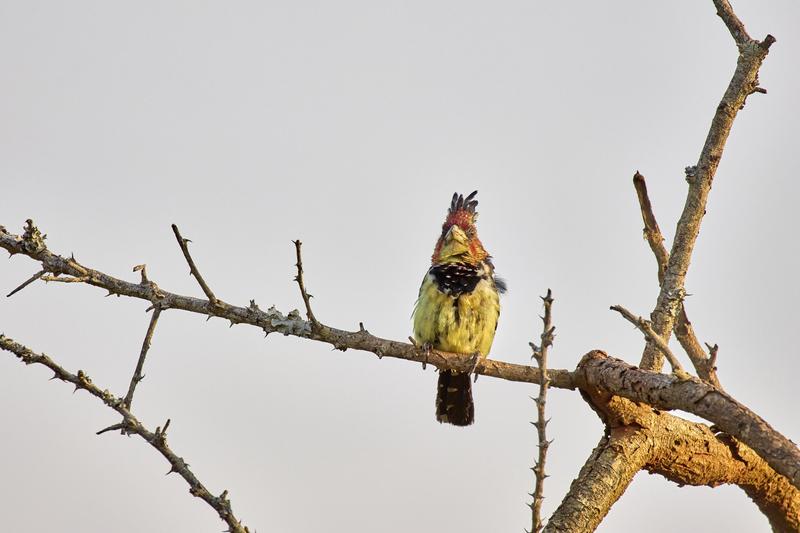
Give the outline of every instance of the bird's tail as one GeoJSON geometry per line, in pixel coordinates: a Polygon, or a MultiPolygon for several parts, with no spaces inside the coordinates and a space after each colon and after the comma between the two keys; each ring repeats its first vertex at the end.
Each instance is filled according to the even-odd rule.
{"type": "Polygon", "coordinates": [[[442,370],[439,375],[436,403],[436,418],[441,423],[447,423],[459,426],[468,426],[474,422],[474,407],[472,395],[470,374],[455,372],[447,370],[442,370]]]}

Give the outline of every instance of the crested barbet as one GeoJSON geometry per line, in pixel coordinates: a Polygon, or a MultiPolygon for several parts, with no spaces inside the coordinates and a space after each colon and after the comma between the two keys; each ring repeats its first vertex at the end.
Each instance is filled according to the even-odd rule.
{"type": "MultiPolygon", "coordinates": [[[[473,355],[475,363],[488,355],[494,338],[500,312],[499,293],[505,292],[505,283],[494,275],[494,267],[490,257],[478,237],[475,224],[477,217],[476,191],[466,196],[454,194],[432,256],[432,263],[423,280],[413,315],[414,338],[418,345],[443,351],[473,355]]],[[[442,369],[439,374],[436,402],[436,419],[441,423],[465,426],[474,423],[474,409],[470,374],[442,369]]]]}

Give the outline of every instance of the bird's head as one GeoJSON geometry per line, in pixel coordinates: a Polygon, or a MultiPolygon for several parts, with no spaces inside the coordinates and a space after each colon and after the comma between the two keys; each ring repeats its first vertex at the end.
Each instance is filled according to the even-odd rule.
{"type": "Polygon", "coordinates": [[[489,255],[478,238],[475,224],[478,215],[476,209],[478,202],[475,198],[477,190],[465,197],[457,192],[453,195],[446,219],[442,227],[442,233],[437,242],[432,258],[432,263],[437,264],[451,262],[463,262],[473,264],[477,264],[489,257],[489,255]]]}

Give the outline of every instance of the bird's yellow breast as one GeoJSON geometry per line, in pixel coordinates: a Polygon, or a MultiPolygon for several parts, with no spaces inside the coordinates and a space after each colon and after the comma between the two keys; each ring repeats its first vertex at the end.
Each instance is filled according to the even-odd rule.
{"type": "Polygon", "coordinates": [[[429,273],[423,280],[413,317],[414,337],[419,344],[428,343],[434,348],[444,351],[460,353],[473,353],[478,352],[484,357],[489,353],[494,337],[500,310],[499,297],[496,288],[490,279],[481,279],[472,292],[463,293],[456,297],[440,291],[433,277],[429,273]]]}

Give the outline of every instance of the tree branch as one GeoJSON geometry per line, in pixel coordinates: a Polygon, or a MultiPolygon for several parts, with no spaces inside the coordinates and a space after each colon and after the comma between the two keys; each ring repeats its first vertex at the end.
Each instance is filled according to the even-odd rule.
{"type": "Polygon", "coordinates": [[[658,474],[680,485],[706,486],[715,487],[721,484],[735,484],[745,491],[767,518],[775,532],[791,532],[800,531],[800,491],[785,478],[777,473],[749,447],[725,433],[716,434],[704,424],[693,423],[665,413],[656,413],[650,410],[648,416],[654,420],[649,427],[657,444],[656,451],[652,454],[645,467],[650,473],[658,474]]]}
{"type": "Polygon", "coordinates": [[[26,364],[40,364],[54,371],[54,378],[73,384],[76,390],[83,389],[123,416],[123,422],[102,430],[98,434],[113,429],[122,429],[129,434],[136,434],[161,453],[171,466],[170,472],[176,472],[190,485],[190,493],[194,496],[202,499],[216,511],[219,516],[229,527],[229,531],[236,533],[249,533],[249,529],[234,516],[226,490],[219,496],[212,495],[193,473],[183,458],[176,455],[167,444],[166,431],[169,424],[169,419],[162,430],[159,426],[153,433],[144,427],[128,408],[123,399],[115,396],[107,390],[102,390],[80,369],[76,375],[67,371],[46,355],[37,353],[0,333],[0,348],[13,353],[26,364]]]}
{"type": "MultiPolygon", "coordinates": [[[[135,389],[138,384],[144,377],[142,373],[146,356],[151,344],[156,325],[161,313],[161,307],[157,305],[154,308],[149,325],[144,338],[135,370],[131,379],[127,393],[124,400],[124,405],[130,410],[135,389]]],[[[142,271],[144,278],[144,271],[142,271]]]]}
{"type": "Polygon", "coordinates": [[[786,477],[791,484],[800,489],[800,450],[788,439],[775,430],[764,420],[726,393],[700,380],[680,380],[668,375],[636,368],[621,360],[607,356],[604,352],[595,350],[585,355],[580,362],[574,375],[576,383],[582,391],[600,390],[607,394],[620,396],[664,410],[677,409],[692,413],[714,423],[720,430],[737,438],[754,450],[777,472],[786,477]]]}
{"type": "Polygon", "coordinates": [[[652,443],[646,431],[629,427],[612,429],[608,435],[604,435],[586,462],[561,503],[549,520],[543,533],[567,532],[572,533],[590,533],[594,531],[616,501],[621,497],[636,474],[646,463],[651,453],[652,443]]]}
{"type": "Polygon", "coordinates": [[[722,19],[735,41],[737,45],[742,46],[746,45],[751,39],[740,19],[735,14],[728,0],[714,0],[714,4],[717,9],[717,14],[722,19]]]}
{"type": "MultiPolygon", "coordinates": [[[[676,228],[675,236],[656,305],[651,315],[654,330],[663,340],[668,341],[685,294],[684,285],[693,250],[706,209],[708,195],[728,137],[739,110],[743,108],[747,97],[758,87],[758,71],[775,39],[769,34],[762,43],[749,38],[726,0],[714,0],[715,6],[731,32],[739,48],[739,56],[733,76],[714,115],[707,137],[696,166],[686,168],[686,176],[689,186],[684,208],[676,228]]],[[[654,344],[648,343],[643,354],[640,367],[651,370],[660,370],[663,364],[663,354],[654,344]]]]}
{"type": "Polygon", "coordinates": [[[618,305],[613,305],[609,309],[619,312],[624,318],[635,326],[643,333],[648,341],[656,345],[670,363],[674,374],[681,379],[689,379],[690,375],[683,369],[680,363],[667,344],[653,329],[650,323],[639,316],[635,315],[623,307],[618,305]]]}
{"type": "MultiPolygon", "coordinates": [[[[584,357],[575,373],[565,370],[547,370],[551,387],[572,389],[591,383],[611,392],[664,409],[679,409],[693,413],[717,424],[724,430],[749,445],[777,471],[784,475],[796,486],[800,485],[800,451],[759,417],[724,393],[706,384],[693,381],[673,382],[673,377],[651,372],[645,372],[621,361],[608,358],[603,352],[595,351],[584,357]],[[620,379],[621,371],[628,379],[620,379]]],[[[13,253],[22,253],[40,262],[46,271],[65,275],[83,277],[82,283],[105,288],[111,293],[145,299],[166,309],[171,308],[226,318],[233,323],[247,323],[261,328],[267,332],[276,332],[329,343],[341,350],[349,348],[371,352],[377,355],[433,364],[438,368],[466,372],[473,367],[471,354],[454,354],[433,350],[428,353],[410,344],[379,338],[365,331],[350,332],[325,326],[315,333],[310,332],[310,325],[295,311],[285,315],[271,307],[266,313],[253,304],[247,308],[227,305],[223,308],[213,306],[209,301],[175,294],[159,289],[154,283],[136,284],[123,281],[54,254],[42,246],[34,252],[28,250],[25,238],[10,234],[0,227],[0,246],[13,253]]],[[[486,360],[476,372],[489,376],[514,381],[540,384],[542,380],[541,370],[532,366],[486,360]]]]}
{"type": "Polygon", "coordinates": [[[600,388],[588,387],[582,390],[584,398],[597,413],[609,429],[611,435],[622,432],[642,432],[647,442],[628,441],[618,453],[625,456],[638,452],[641,447],[647,448],[648,452],[644,468],[681,485],[705,485],[713,487],[723,484],[736,484],[746,492],[767,517],[776,532],[798,531],[800,524],[800,491],[774,470],[749,447],[726,434],[700,423],[691,422],[661,411],[654,410],[651,406],[614,395],[600,388]]]}
{"type": "Polygon", "coordinates": [[[312,310],[310,302],[311,295],[307,293],[304,282],[304,275],[301,250],[302,243],[299,239],[293,241],[296,251],[296,262],[297,274],[294,280],[297,282],[306,310],[307,319],[311,324],[312,330],[319,330],[321,325],[316,318],[312,310]]]}
{"type": "Polygon", "coordinates": [[[221,303],[215,296],[201,275],[188,250],[188,243],[191,241],[182,237],[176,224],[172,224],[171,226],[183,254],[190,268],[190,272],[194,276],[204,293],[207,297],[212,306],[219,306],[221,303]]]}
{"type": "MultiPolygon", "coordinates": [[[[675,328],[676,337],[691,361],[699,378],[721,389],[721,385],[716,374],[715,361],[711,361],[702,348],[696,336],[685,310],[685,303],[682,302],[679,308],[675,328]]],[[[633,181],[639,202],[644,224],[644,235],[656,259],[658,271],[659,287],[663,284],[664,276],[669,258],[669,254],[664,245],[664,238],[657,223],[649,197],[644,176],[637,171],[633,177],[633,181]]]]}
{"type": "MultiPolygon", "coordinates": [[[[548,370],[551,386],[571,389],[593,381],[611,392],[665,409],[682,409],[714,422],[724,430],[749,445],[777,471],[783,474],[797,487],[800,482],[800,451],[756,415],[724,393],[705,384],[688,381],[673,383],[671,377],[642,371],[621,361],[611,365],[611,372],[602,372],[609,364],[601,364],[590,372],[597,360],[614,361],[596,350],[583,358],[575,374],[566,370],[548,370]],[[614,371],[623,368],[627,377],[635,376],[642,382],[632,389],[630,380],[620,379],[614,371]]],[[[46,271],[71,276],[83,275],[83,283],[105,288],[111,293],[141,298],[162,306],[226,318],[233,323],[247,323],[261,328],[268,333],[273,331],[329,343],[339,350],[350,348],[367,351],[380,355],[421,362],[425,361],[439,368],[465,372],[473,367],[470,354],[452,354],[432,350],[429,354],[410,344],[379,338],[364,331],[350,332],[324,326],[315,334],[310,331],[310,325],[295,311],[285,315],[273,308],[264,313],[253,303],[247,308],[226,305],[223,309],[206,301],[162,291],[153,284],[134,284],[115,278],[52,253],[42,245],[31,252],[25,238],[10,234],[0,227],[0,246],[13,253],[22,253],[40,262],[46,271]]],[[[542,383],[541,371],[531,366],[485,360],[477,371],[482,374],[512,381],[542,383]]]]}
{"type": "Polygon", "coordinates": [[[541,372],[541,381],[538,397],[534,400],[537,407],[537,419],[535,423],[538,439],[538,457],[532,469],[535,475],[535,486],[532,495],[533,500],[530,506],[532,511],[532,522],[531,533],[540,533],[542,526],[541,508],[544,497],[544,481],[547,476],[545,472],[545,467],[547,452],[552,441],[547,440],[546,429],[548,421],[545,415],[545,409],[548,387],[550,383],[547,366],[547,359],[549,348],[553,342],[555,328],[552,324],[552,291],[548,289],[546,296],[542,298],[544,305],[543,330],[540,336],[541,345],[530,344],[533,350],[532,357],[536,360],[541,372]]]}
{"type": "MultiPolygon", "coordinates": [[[[165,309],[174,309],[223,318],[235,324],[247,324],[260,328],[268,334],[274,332],[328,343],[338,350],[354,349],[371,352],[377,355],[419,362],[427,361],[438,368],[465,372],[473,368],[472,355],[451,353],[435,350],[429,353],[410,344],[380,338],[362,330],[351,332],[322,325],[317,332],[313,332],[310,323],[302,319],[298,311],[292,311],[285,315],[273,307],[263,312],[252,300],[248,308],[231,305],[215,306],[210,301],[176,294],[161,289],[154,283],[133,283],[122,280],[64,258],[43,247],[35,253],[27,252],[24,238],[9,233],[0,225],[0,246],[13,254],[21,253],[41,263],[43,270],[64,276],[56,279],[73,279],[77,282],[102,288],[113,294],[128,296],[148,301],[165,309]]],[[[535,367],[487,359],[483,360],[475,373],[516,382],[541,383],[541,371],[535,367]]],[[[550,386],[558,388],[574,389],[571,371],[552,368],[549,372],[550,386]]]]}

